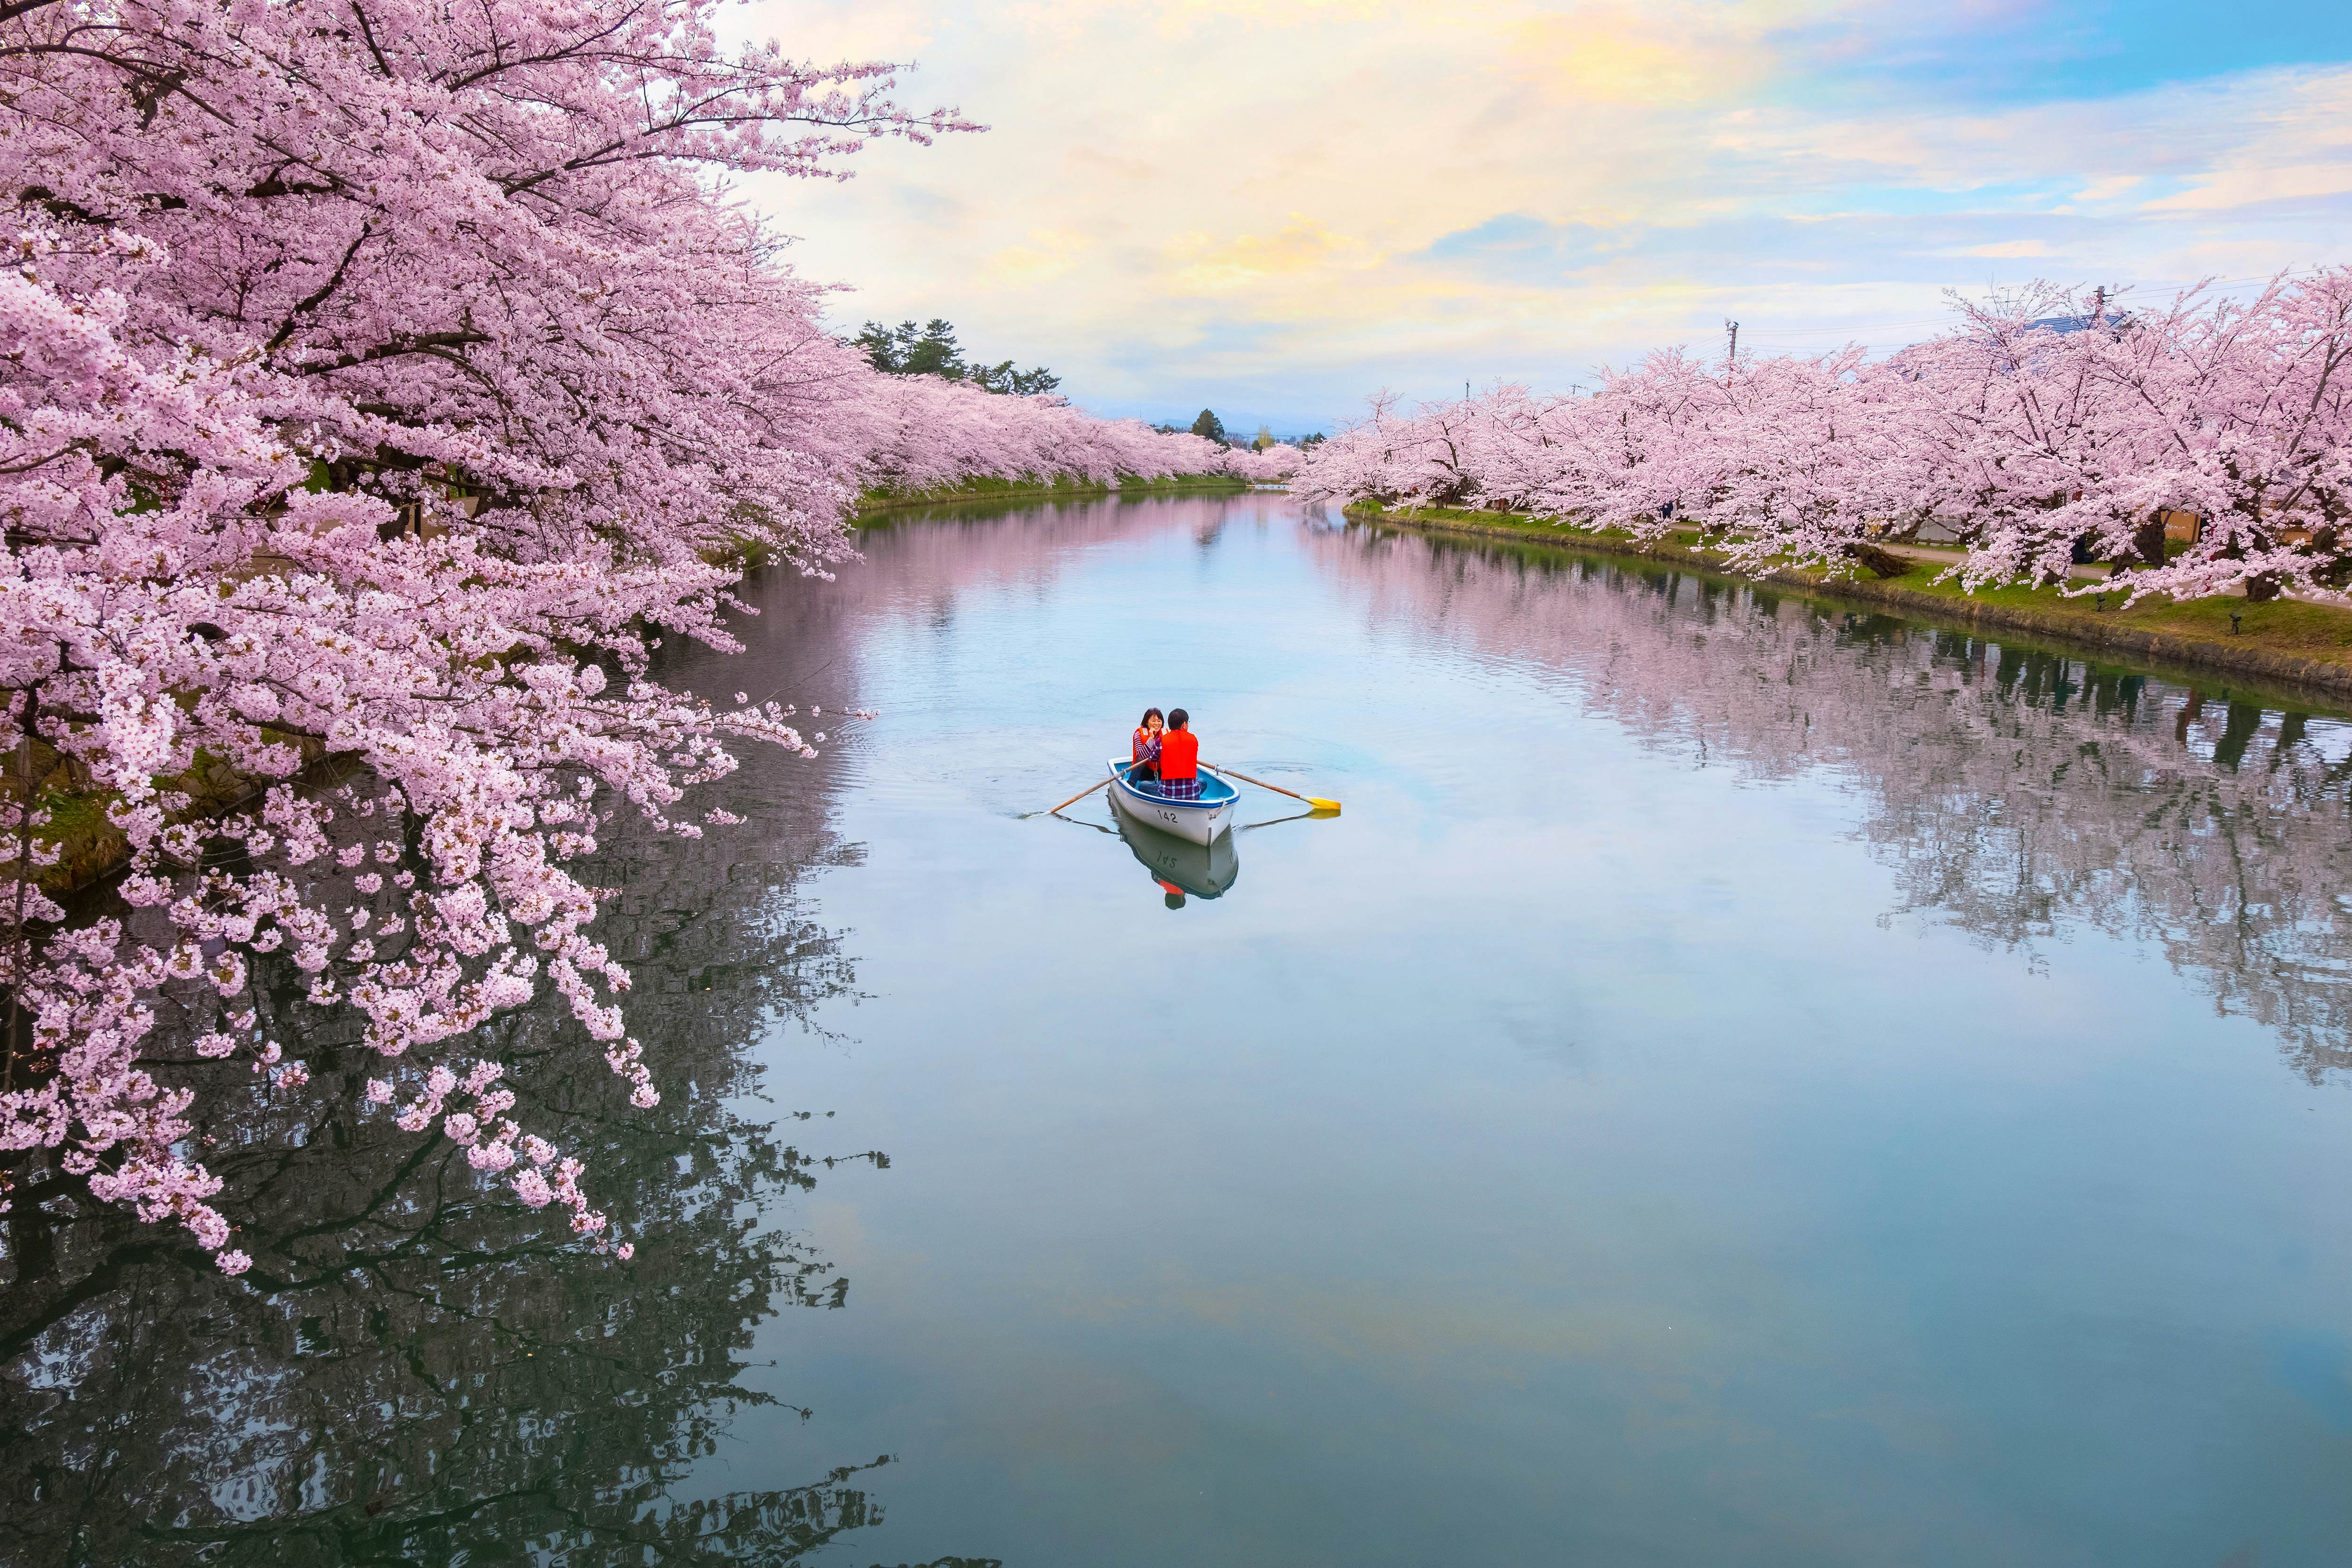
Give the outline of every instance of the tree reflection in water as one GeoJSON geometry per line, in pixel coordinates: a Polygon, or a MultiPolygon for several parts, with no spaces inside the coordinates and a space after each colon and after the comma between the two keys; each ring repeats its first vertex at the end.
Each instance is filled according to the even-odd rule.
{"type": "MultiPolygon", "coordinates": [[[[287,1101],[208,1130],[254,1270],[230,1280],[172,1233],[75,1198],[55,1179],[23,1193],[11,1218],[0,1317],[0,1561],[11,1564],[442,1563],[461,1559],[783,1563],[878,1518],[867,1458],[787,1489],[680,1500],[671,1490],[690,1460],[716,1451],[731,1413],[764,1398],[738,1383],[740,1358],[761,1320],[785,1307],[841,1308],[850,1283],[766,1218],[835,1151],[804,1152],[787,1138],[823,1135],[824,1120],[737,1110],[757,1086],[742,1052],[763,1028],[794,1022],[851,984],[849,965],[793,891],[811,864],[840,860],[804,770],[796,792],[751,803],[757,826],[698,843],[623,841],[593,879],[625,888],[599,926],[635,969],[632,1027],[661,1049],[663,1105],[634,1112],[598,1053],[555,1000],[502,1021],[498,1045],[532,1121],[591,1152],[602,1203],[639,1249],[632,1265],[583,1254],[554,1211],[526,1212],[475,1174],[446,1139],[412,1135],[356,1109],[373,1056],[347,1044],[312,1049],[319,1082],[287,1101]]],[[[281,976],[279,1008],[304,1016],[301,989],[281,976]]],[[[307,1040],[333,1040],[338,1026],[312,1014],[307,1040]]]]}
{"type": "MultiPolygon", "coordinates": [[[[618,1081],[558,1007],[541,1005],[499,1026],[525,1110],[591,1156],[597,1200],[639,1247],[632,1265],[579,1256],[556,1219],[491,1194],[446,1145],[354,1111],[370,1058],[318,1046],[311,1089],[210,1129],[255,1272],[231,1281],[168,1234],[35,1187],[11,1215],[0,1286],[0,1564],[441,1563],[449,1559],[788,1563],[878,1519],[877,1457],[777,1491],[689,1498],[677,1479],[723,1445],[730,1415],[762,1397],[737,1379],[757,1325],[786,1306],[841,1307],[850,1283],[772,1225],[821,1158],[846,1152],[806,1121],[754,1108],[746,1043],[852,985],[848,965],[796,893],[810,872],[851,857],[824,829],[826,759],[809,772],[752,765],[712,800],[751,821],[696,844],[619,838],[595,879],[624,887],[597,930],[636,974],[629,1016],[660,1068],[661,1107],[628,1111],[618,1081]]],[[[1939,920],[2027,956],[2085,926],[2148,943],[2225,1009],[2261,1018],[2309,1076],[2352,1065],[2352,918],[2336,891],[2352,883],[2352,726],[2336,719],[1669,570],[1559,553],[1335,529],[1307,531],[1305,547],[1384,636],[1439,640],[1556,677],[1565,698],[1662,745],[1758,779],[1840,778],[1862,803],[1858,831],[1896,875],[1890,917],[1939,920]]],[[[886,626],[949,621],[971,583],[1045,584],[1087,547],[1221,517],[1271,527],[1275,502],[1043,508],[1021,520],[946,518],[869,539],[878,564],[815,593],[763,578],[761,648],[744,664],[688,671],[684,686],[803,696],[819,682],[855,694],[863,616],[886,626]]],[[[901,740],[898,765],[923,766],[947,741],[901,740]]]]}
{"type": "Polygon", "coordinates": [[[2313,1080],[2352,1065],[2352,910],[2338,894],[2352,879],[2352,724],[2278,700],[2200,689],[2063,654],[2034,650],[1653,564],[1359,529],[1312,533],[1320,563],[1360,590],[1375,625],[1405,635],[1464,639],[1486,656],[1542,663],[1570,675],[1577,700],[1664,743],[1769,780],[1827,768],[1843,775],[1866,805],[1862,835],[1895,870],[1901,898],[1887,917],[1941,920],[2040,963],[2042,945],[2084,927],[2150,944],[2227,1012],[2252,1016],[2277,1032],[2292,1065],[2313,1080]]]}

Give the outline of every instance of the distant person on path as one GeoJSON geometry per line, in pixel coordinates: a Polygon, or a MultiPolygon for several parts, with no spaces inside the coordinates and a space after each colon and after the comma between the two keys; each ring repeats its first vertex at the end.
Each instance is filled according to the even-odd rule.
{"type": "Polygon", "coordinates": [[[1131,765],[1129,776],[1130,782],[1144,782],[1156,778],[1160,747],[1160,737],[1164,727],[1161,710],[1154,706],[1146,710],[1132,737],[1131,765]]]}
{"type": "Polygon", "coordinates": [[[1198,765],[1199,747],[1197,737],[1189,731],[1189,715],[1182,708],[1171,710],[1167,716],[1168,730],[1160,737],[1158,767],[1161,786],[1159,793],[1168,798],[1197,798],[1199,792],[1198,765]]]}

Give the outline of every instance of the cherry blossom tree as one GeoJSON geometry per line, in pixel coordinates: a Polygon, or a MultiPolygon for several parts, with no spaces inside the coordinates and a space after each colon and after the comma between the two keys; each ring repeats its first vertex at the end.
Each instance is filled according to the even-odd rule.
{"type": "Polygon", "coordinates": [[[1982,301],[1959,301],[1951,331],[1880,360],[1853,346],[1832,353],[1706,362],[1673,350],[1603,375],[1592,395],[1546,398],[1511,385],[1404,412],[1384,393],[1360,424],[1322,445],[1305,464],[1299,486],[1318,497],[1521,510],[1572,528],[1620,530],[1655,542],[1696,527],[1736,570],[1799,565],[1901,570],[1884,546],[1916,537],[1930,523],[1968,549],[1957,574],[1965,584],[2063,583],[2084,558],[2106,562],[2126,595],[2337,595],[2352,583],[2352,268],[2336,267],[2301,279],[2280,279],[2246,304],[2189,290],[2160,310],[2126,310],[2104,290],[2081,294],[2042,285],[1982,301]],[[2178,513],[2203,520],[2186,552],[2168,552],[2165,522],[2178,513]]]}
{"type": "Polygon", "coordinates": [[[738,742],[814,752],[818,714],[664,689],[649,669],[666,638],[727,647],[742,565],[770,556],[818,574],[847,548],[844,516],[866,488],[1032,473],[1152,476],[1206,459],[1182,440],[1090,418],[1064,403],[880,376],[822,327],[820,296],[725,182],[748,171],[831,179],[867,140],[977,130],[951,112],[901,109],[884,65],[806,66],[771,46],[728,51],[714,36],[715,1],[278,0],[219,6],[29,0],[0,10],[0,169],[15,206],[0,300],[7,353],[0,363],[0,753],[14,757],[1,816],[0,969],[11,987],[0,1151],[43,1151],[98,1195],[183,1225],[233,1273],[246,1265],[190,1142],[192,1090],[156,1077],[159,1016],[201,1058],[242,1061],[289,1094],[308,1078],[258,995],[257,963],[292,964],[317,1002],[356,1008],[387,1068],[369,1094],[406,1129],[440,1128],[529,1205],[562,1203],[582,1237],[610,1240],[575,1160],[522,1127],[480,1026],[551,984],[644,1107],[659,1094],[616,1001],[629,976],[591,933],[598,896],[574,871],[615,809],[693,837],[687,792],[733,769],[738,742]],[[127,847],[122,914],[73,925],[39,881],[58,854],[58,812],[98,805],[127,847]],[[198,797],[226,782],[249,804],[222,816],[198,797]]]}
{"type": "Polygon", "coordinates": [[[2108,331],[2080,333],[2081,355],[2108,407],[2115,460],[2068,496],[2084,536],[2108,559],[2137,564],[2125,581],[2134,597],[2154,592],[2186,597],[2235,592],[2260,602],[2288,589],[2332,595],[2352,580],[2352,543],[2343,534],[2352,512],[2352,268],[2337,267],[2304,280],[2279,279],[2245,305],[2188,295],[2166,310],[2135,316],[2108,331]],[[2168,563],[2159,547],[2133,542],[2157,507],[2194,513],[2204,522],[2189,549],[2168,563]]]}
{"type": "Polygon", "coordinates": [[[1106,420],[1091,416],[1053,395],[1021,396],[990,393],[966,380],[860,374],[841,385],[837,412],[849,435],[850,468],[865,487],[917,494],[951,489],[974,479],[1073,478],[1107,485],[1185,474],[1272,479],[1290,472],[1299,460],[1296,448],[1277,447],[1262,453],[1234,449],[1187,434],[1165,435],[1137,420],[1106,420]]]}

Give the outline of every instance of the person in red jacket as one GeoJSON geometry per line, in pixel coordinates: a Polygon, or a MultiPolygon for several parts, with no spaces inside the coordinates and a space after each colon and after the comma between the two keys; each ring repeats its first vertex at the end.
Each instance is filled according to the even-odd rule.
{"type": "Polygon", "coordinates": [[[1189,730],[1189,714],[1180,707],[1171,710],[1167,716],[1167,729],[1160,738],[1159,771],[1161,795],[1171,798],[1193,798],[1199,795],[1198,763],[1199,747],[1197,737],[1189,730]]]}

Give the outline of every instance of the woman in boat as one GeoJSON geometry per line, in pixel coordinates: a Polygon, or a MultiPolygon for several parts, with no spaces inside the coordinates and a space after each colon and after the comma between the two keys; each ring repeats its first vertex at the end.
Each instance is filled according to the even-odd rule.
{"type": "Polygon", "coordinates": [[[1137,783],[1157,779],[1160,741],[1164,726],[1162,711],[1154,706],[1146,710],[1132,737],[1130,779],[1137,783]]]}

